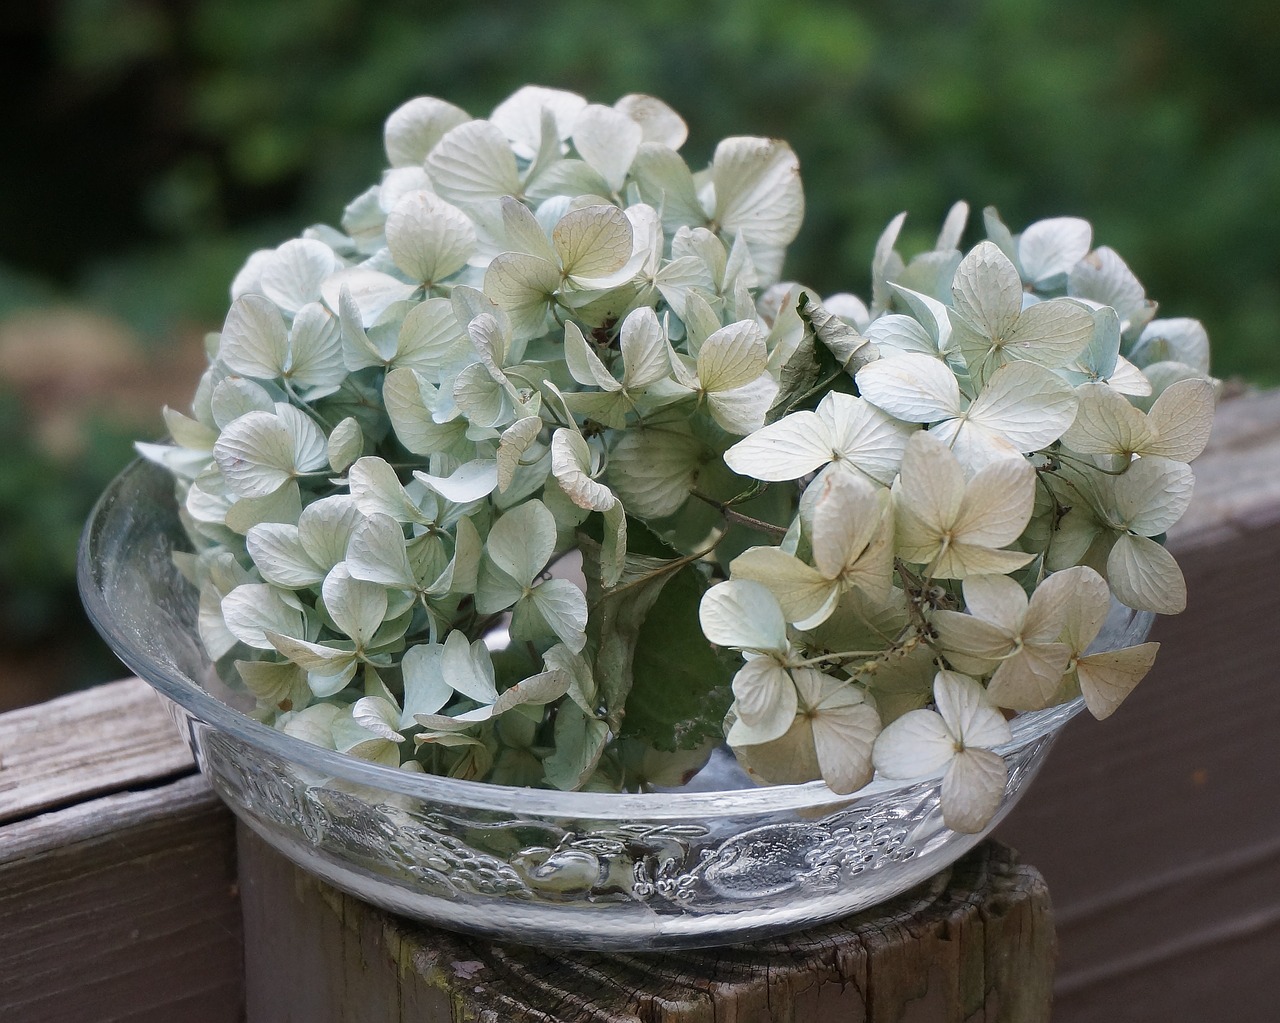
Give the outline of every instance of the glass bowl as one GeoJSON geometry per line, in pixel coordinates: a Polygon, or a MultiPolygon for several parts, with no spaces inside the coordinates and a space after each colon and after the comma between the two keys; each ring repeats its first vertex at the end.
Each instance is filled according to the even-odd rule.
{"type": "MultiPolygon", "coordinates": [[[[685,789],[641,794],[603,794],[537,790],[411,774],[316,747],[255,721],[234,706],[235,698],[219,681],[196,633],[197,594],[176,569],[171,554],[186,547],[168,474],[148,462],[135,462],[110,485],[89,520],[80,550],[79,585],[88,616],[121,659],[162,694],[207,780],[243,822],[283,855],[324,880],[379,907],[443,927],[519,942],[598,950],[697,947],[757,939],[837,919],[887,900],[945,868],[984,838],[946,829],[939,808],[940,777],[903,783],[879,779],[852,796],[837,796],[823,782],[755,788],[723,750],[685,789]]],[[[1077,701],[1014,719],[1012,742],[999,749],[1010,766],[1005,799],[988,832],[1020,798],[1060,729],[1084,706],[1077,701]]],[[[1097,645],[1105,649],[1142,641],[1153,618],[1115,605],[1097,645]]]]}

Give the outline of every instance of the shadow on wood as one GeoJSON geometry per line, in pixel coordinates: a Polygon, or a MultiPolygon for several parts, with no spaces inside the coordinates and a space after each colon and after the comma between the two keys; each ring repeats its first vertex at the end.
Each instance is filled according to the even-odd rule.
{"type": "Polygon", "coordinates": [[[473,1019],[486,1023],[866,1023],[1040,1023],[1048,1020],[1055,945],[1048,892],[1039,874],[1002,846],[986,843],[931,882],[881,907],[838,923],[772,941],[715,949],[635,954],[569,952],[504,945],[429,928],[378,911],[305,874],[240,826],[240,875],[245,918],[246,993],[251,1021],[306,1023],[453,1023],[473,1019]]]}

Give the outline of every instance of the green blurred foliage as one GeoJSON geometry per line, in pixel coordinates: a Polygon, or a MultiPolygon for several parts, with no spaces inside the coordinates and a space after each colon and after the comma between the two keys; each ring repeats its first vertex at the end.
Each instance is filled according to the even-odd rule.
{"type": "MultiPolygon", "coordinates": [[[[1271,56],[1280,40],[1280,6],[1264,0],[1211,5],[1199,0],[1076,0],[866,0],[854,6],[829,0],[641,0],[625,5],[576,0],[456,6],[394,0],[58,0],[44,5],[8,5],[0,20],[7,59],[0,68],[0,136],[23,144],[0,146],[0,269],[0,309],[54,292],[117,313],[156,344],[180,324],[218,325],[225,311],[228,281],[251,249],[295,235],[310,222],[331,222],[381,168],[380,123],[397,104],[416,94],[443,96],[480,116],[526,81],[573,89],[606,103],[630,91],[655,93],[690,122],[689,162],[707,160],[717,138],[733,134],[771,134],[789,139],[800,156],[810,211],[789,263],[790,274],[824,291],[868,291],[869,259],[876,235],[896,211],[910,210],[906,243],[929,244],[947,207],[957,198],[997,206],[1010,226],[1069,212],[1094,221],[1097,240],[1120,250],[1167,314],[1202,318],[1215,344],[1215,372],[1280,383],[1275,337],[1280,319],[1280,278],[1270,230],[1280,203],[1280,84],[1271,56]]],[[[41,532],[37,543],[59,547],[39,571],[26,564],[34,505],[11,502],[32,486],[57,506],[57,486],[77,495],[69,510],[41,510],[49,522],[77,521],[102,481],[85,458],[70,478],[42,483],[18,439],[23,425],[7,403],[0,430],[6,454],[0,560],[2,578],[69,570],[62,526],[41,532]]]]}
{"type": "Polygon", "coordinates": [[[659,94],[687,116],[695,162],[724,134],[765,133],[788,137],[801,156],[810,209],[790,270],[822,290],[866,290],[868,258],[876,233],[898,209],[910,209],[912,236],[923,243],[954,199],[997,205],[1010,225],[1068,211],[1094,220],[1100,240],[1121,250],[1168,313],[1199,316],[1210,325],[1220,373],[1280,380],[1272,348],[1280,296],[1271,240],[1261,226],[1280,201],[1280,78],[1267,70],[1280,33],[1280,7],[1261,0],[1209,6],[1201,0],[1054,3],[1049,0],[867,0],[855,6],[823,0],[716,0],[700,5],[658,0],[607,6],[587,0],[449,7],[396,0],[371,5],[358,0],[63,0],[34,31],[47,37],[44,91],[28,80],[30,98],[74,126],[86,110],[102,108],[91,165],[31,161],[26,171],[69,200],[66,214],[28,207],[20,187],[0,198],[5,221],[17,227],[0,240],[0,261],[53,269],[88,295],[156,333],[183,315],[216,323],[224,309],[226,280],[250,246],[291,236],[310,221],[329,220],[378,172],[380,122],[399,101],[421,93],[446,97],[480,115],[526,80],[571,88],[606,102],[630,90],[659,94]],[[77,237],[75,212],[94,204],[116,228],[106,237],[77,237]]]}

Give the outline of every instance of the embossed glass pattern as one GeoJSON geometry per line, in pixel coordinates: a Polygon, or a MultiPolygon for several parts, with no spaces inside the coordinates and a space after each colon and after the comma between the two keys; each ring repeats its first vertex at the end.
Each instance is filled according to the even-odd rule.
{"type": "MultiPolygon", "coordinates": [[[[175,569],[171,553],[185,544],[166,473],[146,463],[134,463],[106,491],[86,529],[80,556],[80,591],[91,619],[123,660],[162,694],[211,785],[244,822],[284,855],[333,884],[383,908],[442,926],[523,942],[596,949],[696,947],[765,937],[838,918],[884,901],[943,869],[984,837],[954,833],[942,825],[938,778],[908,783],[876,782],[852,796],[836,796],[823,783],[755,788],[723,751],[683,790],[640,794],[569,793],[515,788],[411,774],[325,750],[267,727],[239,712],[214,675],[195,631],[196,594],[175,569]]],[[[1080,700],[1014,720],[1012,742],[1001,749],[1010,767],[1005,801],[992,826],[1011,808],[1039,767],[1058,730],[1084,706],[1080,700]]],[[[1097,646],[1118,647],[1142,641],[1152,618],[1115,605],[1097,646]]]]}

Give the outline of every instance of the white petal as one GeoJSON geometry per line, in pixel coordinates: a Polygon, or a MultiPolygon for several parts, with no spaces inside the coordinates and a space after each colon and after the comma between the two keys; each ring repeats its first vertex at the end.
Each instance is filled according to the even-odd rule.
{"type": "Polygon", "coordinates": [[[1122,394],[1105,383],[1085,383],[1077,389],[1079,405],[1074,422],[1062,437],[1063,443],[1073,450],[1085,454],[1130,454],[1146,450],[1155,439],[1143,413],[1131,405],[1122,394]]]}
{"type": "Polygon", "coordinates": [[[1153,664],[1159,648],[1159,643],[1145,643],[1114,651],[1106,651],[1080,658],[1077,662],[1076,669],[1081,691],[1090,712],[1099,720],[1109,717],[1149,671],[1153,664]]]}
{"type": "Polygon", "coordinates": [[[293,239],[277,248],[272,258],[263,265],[260,278],[261,291],[287,314],[294,314],[306,304],[320,299],[322,282],[343,266],[331,248],[322,242],[310,239],[293,239]]]}
{"type": "Polygon", "coordinates": [[[735,472],[758,480],[777,481],[796,479],[817,469],[833,458],[833,443],[828,429],[815,412],[801,411],[789,415],[756,431],[731,447],[724,455],[725,462],[735,472]]]}
{"type": "Polygon", "coordinates": [[[767,371],[751,382],[729,390],[712,391],[707,396],[708,408],[716,422],[729,433],[737,435],[747,435],[760,429],[764,424],[766,416],[777,395],[779,385],[767,371]]]}
{"type": "Polygon", "coordinates": [[[708,219],[698,199],[693,177],[683,159],[673,149],[659,143],[645,142],[641,146],[632,164],[631,173],[645,202],[661,211],[664,230],[673,235],[681,226],[704,226],[708,219]]]}
{"type": "Polygon", "coordinates": [[[246,532],[246,549],[266,582],[289,589],[299,589],[318,585],[326,574],[327,566],[320,566],[307,553],[303,547],[297,526],[284,523],[259,523],[246,532]]]}
{"type": "Polygon", "coordinates": [[[687,139],[687,127],[684,121],[674,110],[661,100],[645,94],[628,94],[615,103],[614,108],[629,117],[641,127],[644,141],[663,145],[677,151],[687,139]]]}
{"type": "Polygon", "coordinates": [[[813,508],[812,549],[814,565],[829,579],[836,579],[861,556],[879,525],[881,507],[877,488],[861,479],[847,474],[827,474],[823,479],[813,508]]]}
{"type": "Polygon", "coordinates": [[[596,511],[605,511],[618,501],[609,488],[591,478],[591,453],[588,443],[575,429],[558,428],[552,438],[552,472],[570,499],[580,507],[596,511]]]}
{"type": "Polygon", "coordinates": [[[1143,536],[1155,536],[1167,531],[1182,517],[1190,503],[1194,486],[1194,476],[1190,467],[1182,463],[1158,457],[1145,457],[1133,461],[1122,476],[1113,478],[1115,512],[1126,527],[1143,536]]]}
{"type": "Polygon", "coordinates": [[[732,686],[735,697],[734,709],[744,726],[750,729],[750,739],[753,744],[771,741],[786,733],[796,716],[797,702],[796,688],[787,672],[770,657],[758,657],[747,661],[734,677],[732,686]]]}
{"type": "Polygon", "coordinates": [[[1018,255],[1023,274],[1035,287],[1041,288],[1059,278],[1064,278],[1074,265],[1087,254],[1092,243],[1092,228],[1088,221],[1079,218],[1061,217],[1035,222],[1024,231],[1018,240],[1018,255]]]}
{"type": "Polygon", "coordinates": [[[697,361],[699,382],[708,392],[725,391],[740,387],[757,379],[766,369],[768,355],[762,330],[755,320],[745,320],[730,324],[717,330],[708,337],[699,352],[697,361]]]}
{"type": "Polygon", "coordinates": [[[860,700],[846,705],[823,708],[813,716],[811,724],[815,749],[824,780],[833,791],[843,794],[856,791],[871,781],[873,773],[872,751],[874,742],[880,731],[880,717],[872,706],[860,700]]]}
{"type": "Polygon", "coordinates": [[[541,140],[541,126],[544,109],[551,114],[559,139],[568,138],[575,120],[586,105],[584,98],[572,92],[537,86],[524,86],[498,105],[491,114],[491,120],[515,143],[520,147],[522,156],[530,157],[538,150],[541,140]]]}
{"type": "Polygon", "coordinates": [[[845,466],[852,466],[874,480],[889,486],[897,474],[909,439],[916,430],[882,411],[863,399],[832,391],[821,400],[816,411],[818,416],[828,427],[836,463],[845,466]]]}
{"type": "Polygon", "coordinates": [[[476,249],[477,236],[470,219],[458,209],[427,191],[414,191],[403,196],[388,215],[385,228],[387,246],[397,266],[413,280],[426,283],[438,282],[451,276],[463,267],[476,249]]]}
{"type": "Polygon", "coordinates": [[[605,106],[592,104],[585,107],[574,121],[572,139],[575,147],[586,162],[601,174],[612,193],[620,191],[644,136],[640,124],[626,114],[605,106]]]}
{"type": "Polygon", "coordinates": [[[440,140],[427,158],[427,170],[433,185],[440,196],[451,202],[474,203],[516,194],[520,186],[515,156],[502,129],[490,121],[474,120],[450,129],[440,140]]]}
{"type": "Polygon", "coordinates": [[[274,379],[280,376],[288,360],[288,332],[279,310],[272,301],[259,294],[249,294],[237,299],[231,306],[222,330],[219,347],[219,358],[234,372],[261,379],[274,379]]]}
{"type": "Polygon", "coordinates": [[[643,388],[666,378],[670,372],[670,364],[666,355],[666,339],[653,309],[646,306],[632,311],[625,319],[620,327],[620,344],[624,368],[623,384],[630,389],[643,388]]]}
{"type": "Polygon", "coordinates": [[[1049,370],[1027,363],[1016,362],[1003,366],[994,373],[968,411],[968,419],[1007,438],[1020,452],[1031,452],[1047,446],[1061,437],[1075,419],[1078,401],[1071,386],[1049,370]]]}
{"type": "Polygon", "coordinates": [[[966,255],[957,269],[952,287],[955,313],[959,315],[966,326],[976,331],[977,337],[989,343],[1007,337],[1013,330],[1022,311],[1022,284],[1017,270],[1007,256],[991,241],[983,241],[966,255]]]}
{"type": "Polygon", "coordinates": [[[776,140],[748,137],[723,139],[717,146],[711,169],[715,198],[715,221],[727,236],[740,235],[749,246],[753,260],[766,282],[776,280],[780,273],[782,252],[797,234],[803,217],[804,205],[797,157],[786,143],[776,140]]]}
{"type": "Polygon", "coordinates": [[[733,580],[715,585],[705,593],[700,604],[699,617],[704,635],[714,644],[735,649],[765,652],[784,653],[787,649],[786,622],[777,600],[764,585],[750,580],[733,580]]]}
{"type": "Polygon", "coordinates": [[[944,823],[954,831],[972,834],[980,833],[991,821],[1003,800],[1008,777],[1007,766],[1001,757],[985,749],[966,749],[954,758],[944,777],[941,792],[941,801],[944,823]]]}
{"type": "Polygon", "coordinates": [[[627,263],[632,254],[633,234],[630,222],[619,208],[611,205],[596,205],[573,210],[560,219],[552,232],[552,243],[559,257],[564,274],[579,278],[602,278],[617,271],[627,263]]]}
{"type": "Polygon", "coordinates": [[[1011,740],[1011,731],[1005,718],[994,706],[981,686],[969,676],[949,671],[939,671],[935,678],[934,695],[938,710],[953,737],[967,747],[995,747],[1011,740]]]}
{"type": "Polygon", "coordinates": [[[267,631],[292,636],[304,635],[304,623],[301,611],[285,602],[276,588],[265,584],[247,583],[236,587],[223,597],[221,603],[222,614],[226,627],[237,640],[257,649],[270,650],[275,649],[266,635],[267,631]]]}
{"type": "Polygon", "coordinates": [[[980,470],[967,484],[962,505],[954,521],[956,541],[996,548],[1004,547],[1016,540],[1030,519],[1034,504],[1036,473],[1025,459],[1003,459],[980,470]]]}
{"type": "Polygon", "coordinates": [[[1186,608],[1186,588],[1184,578],[1175,560],[1164,547],[1149,538],[1124,534],[1116,541],[1108,557],[1107,570],[1108,580],[1117,599],[1131,608],[1165,614],[1177,614],[1186,608]]]}
{"type": "Polygon", "coordinates": [[[956,754],[955,740],[940,715],[932,710],[911,710],[886,726],[877,738],[873,750],[873,760],[876,770],[888,779],[908,779],[932,775],[948,764],[956,754]]]}
{"type": "Polygon", "coordinates": [[[1153,404],[1147,418],[1158,438],[1144,453],[1163,456],[1181,462],[1189,462],[1203,451],[1208,442],[1212,427],[1214,411],[1214,387],[1208,380],[1192,379],[1179,381],[1166,388],[1153,404]]]}
{"type": "Polygon", "coordinates": [[[918,423],[930,423],[962,415],[959,387],[951,370],[940,360],[929,356],[907,353],[877,360],[861,368],[855,376],[859,392],[867,401],[900,420],[918,423]]]}
{"type": "Polygon", "coordinates": [[[471,119],[467,113],[454,105],[432,97],[419,97],[402,104],[387,119],[384,129],[384,141],[388,159],[393,167],[421,166],[426,157],[447,131],[471,119]]]}

